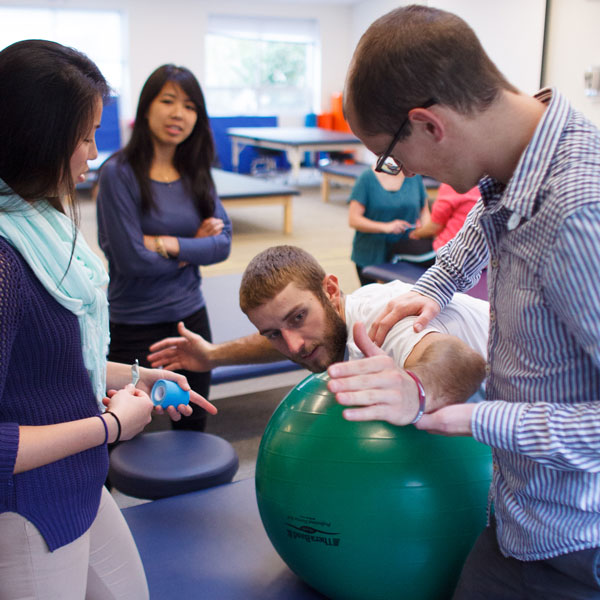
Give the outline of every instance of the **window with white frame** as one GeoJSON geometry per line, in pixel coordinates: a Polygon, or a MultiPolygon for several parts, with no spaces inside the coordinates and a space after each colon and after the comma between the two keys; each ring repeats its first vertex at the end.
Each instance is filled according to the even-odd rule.
{"type": "Polygon", "coordinates": [[[203,84],[209,115],[238,115],[306,114],[314,111],[319,92],[319,50],[317,21],[310,19],[263,18],[213,15],[208,17],[208,28],[205,40],[206,57],[205,80],[203,84]]]}
{"type": "Polygon", "coordinates": [[[57,42],[75,48],[84,53],[95,62],[116,94],[122,96],[127,93],[126,76],[127,63],[124,49],[122,16],[120,12],[113,10],[76,10],[57,8],[22,8],[5,6],[0,8],[0,50],[15,42],[26,39],[43,39],[57,42]]]}

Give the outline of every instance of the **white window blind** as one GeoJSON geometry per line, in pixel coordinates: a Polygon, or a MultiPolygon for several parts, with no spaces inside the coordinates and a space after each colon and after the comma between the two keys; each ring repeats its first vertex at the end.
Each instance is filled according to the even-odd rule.
{"type": "Polygon", "coordinates": [[[112,10],[74,10],[58,8],[32,8],[0,7],[0,49],[20,40],[29,39],[43,39],[57,42],[75,48],[84,53],[96,63],[114,91],[122,96],[125,86],[125,76],[127,64],[124,50],[122,16],[120,12],[112,10]]]}
{"type": "Polygon", "coordinates": [[[312,19],[263,18],[223,15],[211,15],[208,19],[206,42],[206,80],[203,84],[210,115],[255,115],[306,114],[313,111],[315,103],[315,91],[318,87],[319,38],[317,21],[312,19]]]}

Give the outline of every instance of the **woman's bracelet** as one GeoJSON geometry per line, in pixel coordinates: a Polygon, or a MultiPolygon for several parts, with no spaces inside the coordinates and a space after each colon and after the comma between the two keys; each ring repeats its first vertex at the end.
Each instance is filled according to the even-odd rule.
{"type": "Polygon", "coordinates": [[[155,248],[157,253],[164,258],[169,259],[170,259],[170,257],[164,245],[162,238],[158,235],[154,237],[155,244],[155,248]]]}
{"type": "Polygon", "coordinates": [[[102,444],[102,445],[106,445],[108,440],[108,428],[106,422],[103,417],[103,416],[99,414],[94,416],[98,417],[100,419],[103,425],[105,433],[105,438],[102,444]]]}
{"type": "Polygon", "coordinates": [[[119,442],[121,435],[122,430],[120,421],[116,414],[110,411],[111,410],[106,410],[104,414],[110,414],[116,420],[118,429],[117,432],[117,436],[115,440],[111,443],[115,443],[119,442]]]}

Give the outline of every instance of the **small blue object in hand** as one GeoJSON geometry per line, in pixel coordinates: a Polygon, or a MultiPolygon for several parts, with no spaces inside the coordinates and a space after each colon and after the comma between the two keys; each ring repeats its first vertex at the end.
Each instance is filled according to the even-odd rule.
{"type": "Polygon", "coordinates": [[[181,404],[189,405],[190,395],[189,391],[185,391],[175,382],[168,380],[161,379],[156,381],[153,386],[151,392],[151,398],[154,404],[163,408],[167,408],[169,406],[174,406],[176,407],[181,404]]]}

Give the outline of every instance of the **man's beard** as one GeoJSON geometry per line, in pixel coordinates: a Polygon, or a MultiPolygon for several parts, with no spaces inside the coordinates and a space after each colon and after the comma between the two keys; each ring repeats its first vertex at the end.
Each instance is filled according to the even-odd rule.
{"type": "Polygon", "coordinates": [[[330,303],[327,300],[324,304],[325,313],[326,329],[323,338],[323,346],[326,351],[326,356],[324,360],[318,363],[307,364],[300,359],[296,360],[303,366],[313,372],[320,372],[324,371],[333,363],[342,361],[344,358],[348,335],[346,324],[330,303]]]}

